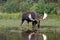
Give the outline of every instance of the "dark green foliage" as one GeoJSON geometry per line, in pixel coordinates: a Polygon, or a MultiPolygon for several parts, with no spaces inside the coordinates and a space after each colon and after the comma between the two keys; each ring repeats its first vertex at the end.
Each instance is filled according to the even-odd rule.
{"type": "Polygon", "coordinates": [[[3,8],[5,12],[10,12],[8,13],[15,12],[19,12],[20,11],[19,7],[19,3],[15,1],[7,1],[3,7],[5,8],[3,8]]]}
{"type": "Polygon", "coordinates": [[[29,12],[29,10],[33,5],[33,1],[32,0],[28,0],[21,2],[19,2],[15,0],[16,1],[10,0],[8,0],[3,6],[2,11],[5,12],[11,13],[14,12],[14,13],[19,12],[23,12],[28,10],[29,12]]]}
{"type": "Polygon", "coordinates": [[[20,8],[22,12],[26,11],[30,11],[29,10],[33,5],[33,1],[31,0],[27,0],[25,1],[20,3],[20,8]]]}
{"type": "Polygon", "coordinates": [[[60,9],[60,0],[58,0],[58,6],[60,9]]]}
{"type": "Polygon", "coordinates": [[[44,11],[48,13],[52,13],[50,12],[53,11],[55,7],[53,3],[49,4],[51,3],[48,4],[47,2],[46,4],[44,0],[39,0],[38,5],[36,10],[39,14],[43,14],[44,12],[44,11]]]}
{"type": "MultiPolygon", "coordinates": [[[[8,0],[2,5],[0,5],[0,13],[1,11],[4,12],[10,13],[14,12],[12,13],[20,12],[33,11],[35,11],[39,13],[39,14],[43,14],[44,12],[44,11],[48,13],[54,12],[53,13],[57,14],[57,10],[56,9],[57,5],[54,3],[48,3],[44,2],[47,0],[38,0],[38,2],[36,3],[32,0],[27,0],[20,2],[17,1],[19,0],[8,0]]],[[[58,6],[60,3],[59,1],[58,6]]]]}

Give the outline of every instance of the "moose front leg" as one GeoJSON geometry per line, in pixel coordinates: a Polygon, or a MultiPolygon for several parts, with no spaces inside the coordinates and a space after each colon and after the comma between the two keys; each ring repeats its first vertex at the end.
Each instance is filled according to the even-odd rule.
{"type": "Polygon", "coordinates": [[[32,25],[32,29],[35,30],[36,28],[36,24],[33,20],[32,25]]]}
{"type": "Polygon", "coordinates": [[[29,21],[27,21],[27,29],[29,29],[29,21]]]}

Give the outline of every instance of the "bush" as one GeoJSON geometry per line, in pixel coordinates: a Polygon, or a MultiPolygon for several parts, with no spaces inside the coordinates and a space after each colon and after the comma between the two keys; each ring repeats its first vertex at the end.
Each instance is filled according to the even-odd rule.
{"type": "Polygon", "coordinates": [[[35,7],[39,4],[34,3],[34,4],[30,9],[30,11],[34,11],[32,12],[36,11],[37,7],[35,7]]]}
{"type": "Polygon", "coordinates": [[[31,0],[27,0],[22,2],[18,2],[17,0],[12,1],[14,0],[9,0],[3,5],[2,12],[12,13],[13,12],[14,13],[19,12],[23,12],[28,10],[28,12],[33,5],[33,1],[31,0]]]}
{"type": "Polygon", "coordinates": [[[19,10],[20,12],[19,3],[15,1],[8,1],[4,4],[3,9],[3,11],[6,12],[10,13],[15,12],[19,12],[19,10]]]}
{"type": "Polygon", "coordinates": [[[54,9],[55,8],[53,3],[48,3],[50,4],[45,3],[45,1],[43,0],[39,0],[36,11],[40,14],[43,14],[44,12],[44,11],[48,13],[51,13],[52,9],[53,11],[54,9]]]}
{"type": "Polygon", "coordinates": [[[22,12],[29,11],[30,9],[33,5],[33,0],[27,0],[25,1],[20,3],[20,8],[22,12]]]}
{"type": "Polygon", "coordinates": [[[58,6],[60,9],[60,0],[58,0],[58,6]]]}

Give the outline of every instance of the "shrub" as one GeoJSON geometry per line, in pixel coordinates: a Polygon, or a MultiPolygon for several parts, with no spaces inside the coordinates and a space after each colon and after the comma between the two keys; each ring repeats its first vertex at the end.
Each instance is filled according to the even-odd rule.
{"type": "Polygon", "coordinates": [[[33,5],[33,1],[31,0],[27,0],[20,3],[20,8],[22,12],[27,11],[31,10],[30,9],[33,5]]]}
{"type": "Polygon", "coordinates": [[[3,11],[11,13],[14,12],[19,12],[20,11],[19,4],[18,2],[14,1],[8,1],[4,4],[3,8],[4,6],[3,11]]]}
{"type": "Polygon", "coordinates": [[[58,6],[60,9],[60,0],[58,0],[58,6]]]}
{"type": "Polygon", "coordinates": [[[14,0],[9,0],[3,5],[2,12],[6,12],[10,13],[15,12],[13,13],[19,12],[23,12],[28,10],[28,12],[33,5],[33,0],[27,0],[22,2],[18,2],[17,0],[12,1],[14,0]]]}
{"type": "Polygon", "coordinates": [[[48,3],[50,4],[45,3],[45,1],[43,0],[39,0],[36,11],[40,14],[43,14],[44,12],[44,11],[48,13],[51,13],[52,9],[53,11],[54,9],[55,8],[53,3],[48,3]]]}
{"type": "Polygon", "coordinates": [[[35,7],[39,4],[35,3],[34,4],[30,9],[30,11],[34,11],[32,12],[36,11],[37,7],[35,7]]]}

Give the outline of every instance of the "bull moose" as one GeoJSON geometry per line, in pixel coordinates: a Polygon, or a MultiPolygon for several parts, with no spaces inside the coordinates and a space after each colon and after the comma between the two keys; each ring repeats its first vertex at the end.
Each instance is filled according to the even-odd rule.
{"type": "MultiPolygon", "coordinates": [[[[27,22],[29,27],[29,22],[32,22],[32,26],[34,29],[34,27],[37,23],[38,28],[40,28],[40,18],[38,14],[39,13],[33,12],[26,12],[22,14],[22,18],[21,25],[23,24],[26,19],[27,22]]],[[[43,19],[46,19],[47,15],[44,11],[44,14],[43,19]]]]}

